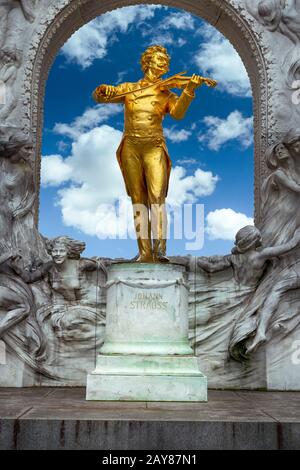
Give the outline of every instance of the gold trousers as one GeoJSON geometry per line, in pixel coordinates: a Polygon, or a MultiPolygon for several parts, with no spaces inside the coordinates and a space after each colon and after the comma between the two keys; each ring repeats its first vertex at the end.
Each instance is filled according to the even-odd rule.
{"type": "Polygon", "coordinates": [[[168,186],[168,171],[167,156],[163,144],[163,139],[158,138],[140,138],[125,136],[121,155],[123,174],[133,205],[134,220],[140,256],[144,258],[155,259],[158,251],[165,256],[166,253],[167,216],[165,206],[165,199],[168,186]],[[152,243],[151,239],[153,239],[153,248],[152,243]]]}

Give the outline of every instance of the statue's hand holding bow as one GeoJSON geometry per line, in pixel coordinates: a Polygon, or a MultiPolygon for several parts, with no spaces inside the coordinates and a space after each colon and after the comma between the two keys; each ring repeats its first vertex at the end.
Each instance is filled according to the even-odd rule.
{"type": "Polygon", "coordinates": [[[100,85],[97,90],[99,94],[108,99],[112,98],[116,95],[116,91],[114,86],[108,85],[100,85]]]}

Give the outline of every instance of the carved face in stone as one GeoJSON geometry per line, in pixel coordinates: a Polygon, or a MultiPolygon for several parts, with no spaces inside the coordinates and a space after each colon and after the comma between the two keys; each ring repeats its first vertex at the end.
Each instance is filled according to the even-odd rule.
{"type": "Polygon", "coordinates": [[[51,252],[53,260],[57,265],[61,265],[67,260],[68,256],[68,252],[67,248],[65,244],[59,243],[61,244],[56,244],[53,246],[52,253],[51,252]]]}
{"type": "Polygon", "coordinates": [[[29,143],[23,146],[22,146],[18,153],[19,154],[19,158],[24,160],[26,161],[30,158],[32,150],[32,145],[29,143]]]}
{"type": "Polygon", "coordinates": [[[31,142],[20,142],[16,141],[16,142],[9,143],[3,156],[10,159],[11,162],[15,163],[20,161],[21,160],[27,161],[30,160],[30,159],[32,152],[33,147],[31,142]]]}
{"type": "Polygon", "coordinates": [[[274,29],[278,28],[282,15],[282,0],[261,0],[258,5],[258,13],[262,21],[265,25],[274,29]]]}
{"type": "Polygon", "coordinates": [[[290,155],[288,150],[284,144],[279,144],[276,149],[276,155],[279,161],[285,160],[290,158],[290,155]]]}

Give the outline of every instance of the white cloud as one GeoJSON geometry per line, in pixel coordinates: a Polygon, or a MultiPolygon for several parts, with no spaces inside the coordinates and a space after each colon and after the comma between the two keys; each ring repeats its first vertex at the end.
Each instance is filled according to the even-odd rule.
{"type": "Polygon", "coordinates": [[[164,133],[167,138],[168,139],[173,143],[179,143],[185,141],[189,140],[188,139],[191,135],[191,131],[183,129],[177,130],[174,126],[170,128],[164,128],[164,133]]]}
{"type": "MultiPolygon", "coordinates": [[[[58,203],[62,211],[63,221],[65,225],[74,227],[88,235],[101,237],[106,236],[112,236],[115,232],[117,219],[113,207],[117,200],[127,198],[122,176],[116,158],[116,151],[122,137],[121,132],[107,125],[102,125],[80,135],[72,144],[72,155],[65,160],[65,164],[70,168],[69,185],[58,191],[58,203]]],[[[43,157],[42,164],[45,159],[47,163],[47,157],[43,157]]]]}
{"type": "Polygon", "coordinates": [[[206,172],[198,168],[192,176],[186,176],[186,170],[182,167],[176,166],[171,173],[169,188],[169,192],[167,200],[168,204],[174,206],[181,205],[185,203],[191,203],[196,202],[199,197],[209,196],[214,192],[216,185],[219,180],[219,176],[214,176],[210,171],[206,172]]]}
{"type": "Polygon", "coordinates": [[[214,240],[218,239],[223,240],[234,240],[237,232],[242,228],[248,225],[254,225],[254,219],[242,213],[236,212],[229,208],[223,209],[218,209],[209,213],[206,218],[206,232],[210,239],[214,240]]]}
{"type": "Polygon", "coordinates": [[[142,24],[145,20],[153,18],[156,9],[162,7],[153,5],[137,5],[120,8],[104,14],[87,24],[74,33],[61,49],[68,61],[77,63],[83,68],[90,67],[95,59],[101,59],[107,55],[109,44],[116,40],[115,34],[119,32],[125,33],[132,24],[138,25],[142,24]]]}
{"type": "Polygon", "coordinates": [[[68,145],[65,141],[61,140],[57,142],[57,147],[60,152],[64,152],[68,147],[68,145]]]}
{"type": "MultiPolygon", "coordinates": [[[[148,42],[148,45],[155,44],[159,44],[167,46],[181,47],[187,43],[187,40],[182,37],[178,35],[180,31],[189,31],[194,30],[194,18],[189,13],[183,12],[176,12],[170,14],[164,18],[162,22],[158,23],[155,28],[144,29],[142,32],[143,36],[147,38],[148,42]]],[[[167,6],[162,8],[167,9],[167,6]]]]}
{"type": "Polygon", "coordinates": [[[163,24],[162,25],[162,29],[166,29],[173,28],[187,31],[189,30],[193,30],[194,28],[194,18],[189,13],[185,12],[175,12],[166,17],[163,24]]]}
{"type": "Polygon", "coordinates": [[[166,47],[168,46],[181,47],[187,43],[187,42],[184,38],[176,36],[176,35],[169,31],[163,30],[164,31],[156,30],[154,33],[153,30],[151,30],[143,34],[145,35],[143,36],[147,37],[147,46],[159,44],[164,46],[166,47]]]}
{"type": "Polygon", "coordinates": [[[55,133],[74,139],[78,138],[82,133],[89,130],[102,123],[106,121],[111,117],[121,112],[122,112],[122,105],[111,104],[98,104],[92,108],[88,108],[82,115],[77,117],[71,124],[61,123],[56,123],[53,129],[55,133]]]}
{"type": "Polygon", "coordinates": [[[244,65],[239,55],[229,41],[213,27],[209,25],[204,25],[199,32],[203,39],[199,50],[196,54],[194,59],[202,74],[210,76],[219,82],[218,89],[223,90],[231,94],[244,97],[251,97],[251,85],[244,65]]]}
{"type": "Polygon", "coordinates": [[[237,110],[229,114],[227,118],[223,119],[216,116],[206,116],[203,120],[207,127],[207,131],[204,135],[199,134],[198,138],[200,142],[207,142],[208,147],[212,150],[218,151],[221,147],[223,145],[229,141],[234,140],[238,140],[244,148],[248,148],[253,142],[253,117],[245,117],[237,110]]]}
{"type": "Polygon", "coordinates": [[[61,184],[66,181],[68,181],[72,173],[72,169],[63,159],[60,155],[50,155],[43,157],[42,161],[41,170],[41,184],[44,186],[57,186],[61,184]]]}
{"type": "Polygon", "coordinates": [[[177,163],[179,163],[181,165],[192,165],[199,164],[199,161],[193,158],[183,158],[178,160],[177,159],[177,163]]]}

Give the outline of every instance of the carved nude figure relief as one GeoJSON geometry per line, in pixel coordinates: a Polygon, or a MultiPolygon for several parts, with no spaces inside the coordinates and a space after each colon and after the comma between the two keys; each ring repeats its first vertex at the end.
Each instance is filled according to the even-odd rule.
{"type": "Polygon", "coordinates": [[[287,282],[281,282],[275,286],[275,292],[277,289],[278,293],[275,302],[274,290],[260,294],[257,289],[265,274],[268,266],[268,262],[279,257],[283,257],[300,245],[300,229],[296,230],[293,239],[284,244],[260,249],[262,245],[262,239],[260,231],[255,226],[247,226],[239,231],[236,236],[236,243],[231,255],[225,257],[220,259],[219,257],[208,259],[197,258],[198,266],[208,272],[213,273],[232,267],[236,283],[251,287],[253,290],[234,328],[229,348],[232,357],[240,359],[240,358],[254,351],[260,344],[266,340],[266,332],[269,322],[271,316],[279,302],[281,293],[286,290],[287,284],[293,279],[293,286],[299,281],[298,277],[289,273],[287,276],[287,282]],[[250,321],[251,327],[247,326],[250,321]]]}
{"type": "Polygon", "coordinates": [[[42,259],[48,259],[44,242],[35,225],[34,220],[34,205],[37,196],[31,164],[32,144],[29,138],[21,133],[15,133],[7,142],[3,142],[0,148],[1,183],[0,190],[3,196],[0,212],[0,216],[6,222],[0,228],[0,233],[3,229],[2,238],[2,243],[13,249],[22,247],[22,253],[23,261],[28,265],[32,263],[34,259],[38,257],[42,259]]]}
{"type": "Polygon", "coordinates": [[[22,35],[27,23],[32,23],[35,18],[35,0],[13,0],[9,1],[0,2],[0,81],[5,87],[5,103],[0,104],[0,114],[1,126],[5,121],[7,125],[15,126],[10,116],[17,104],[17,95],[16,84],[20,68],[22,64],[22,59],[23,39],[22,35]]]}
{"type": "Polygon", "coordinates": [[[299,203],[300,191],[300,133],[294,132],[289,132],[281,141],[273,146],[267,151],[266,158],[267,165],[271,173],[264,183],[262,191],[262,221],[261,228],[263,235],[265,245],[284,243],[292,238],[295,231],[300,225],[300,207],[299,203]]]}
{"type": "MultiPolygon", "coordinates": [[[[84,243],[62,237],[47,241],[39,234],[34,218],[38,189],[33,168],[39,166],[33,160],[33,149],[36,129],[39,143],[39,125],[32,124],[37,118],[43,83],[49,56],[55,52],[52,39],[57,40],[66,19],[70,20],[74,10],[74,1],[43,2],[44,12],[40,15],[39,2],[32,0],[0,1],[0,79],[6,87],[6,102],[0,106],[0,337],[21,360],[39,374],[55,375],[57,363],[68,364],[75,357],[74,348],[78,352],[76,360],[87,353],[92,357],[95,346],[95,325],[102,327],[105,321],[105,261],[82,258],[84,243]],[[32,138],[22,135],[23,120],[29,129],[34,127],[32,138]],[[39,72],[30,73],[28,65],[39,72]]],[[[263,57],[249,58],[249,76],[259,69],[261,83],[254,77],[254,86],[261,101],[257,103],[262,130],[257,126],[259,149],[273,143],[268,151],[255,156],[261,163],[266,161],[268,173],[262,186],[263,174],[256,175],[261,194],[261,221],[257,229],[251,226],[238,233],[234,253],[224,257],[198,258],[194,276],[200,292],[191,292],[190,303],[193,308],[193,324],[200,325],[209,342],[208,351],[223,347],[237,360],[252,359],[251,355],[262,343],[283,331],[290,317],[300,324],[298,294],[299,290],[300,156],[299,105],[292,108],[291,95],[294,81],[299,80],[300,16],[300,0],[219,1],[221,14],[232,27],[237,25],[241,41],[253,51],[257,48],[263,57]],[[227,316],[225,328],[216,308],[217,302],[222,303],[227,316]],[[282,306],[293,291],[296,301],[283,313],[282,306]],[[211,333],[211,310],[216,314],[214,318],[216,335],[211,333]],[[227,329],[231,331],[221,343],[222,330],[227,329]],[[228,6],[235,21],[229,23],[228,6]],[[292,124],[297,129],[283,135],[292,124]],[[204,302],[211,308],[202,313],[204,302]]],[[[121,99],[128,109],[125,140],[118,151],[122,168],[128,164],[128,154],[140,147],[142,137],[134,135],[133,117],[139,116],[139,103],[134,103],[132,86],[143,86],[139,93],[151,93],[145,87],[161,80],[159,75],[155,76],[148,71],[140,82],[113,87],[108,85],[98,87],[95,96],[97,101],[107,103],[121,99]]],[[[164,214],[158,213],[155,247],[140,243],[139,260],[163,260],[167,257],[161,223],[164,214]]],[[[166,158],[164,169],[170,169],[163,135],[151,135],[150,147],[166,158]]],[[[200,82],[194,77],[192,87],[185,85],[186,102],[181,111],[186,110],[200,82]]],[[[152,62],[167,68],[167,55],[151,57],[152,62]]],[[[174,262],[190,265],[196,261],[179,256],[174,262]]],[[[168,179],[164,178],[160,186],[159,197],[163,193],[168,179]]],[[[153,120],[156,131],[157,115],[147,109],[153,120]]],[[[129,171],[125,171],[125,182],[131,183],[129,171]]],[[[195,342],[200,352],[202,345],[196,336],[195,342]]],[[[142,217],[136,214],[136,229],[142,217]]],[[[161,95],[169,95],[169,87],[161,95]]],[[[147,106],[154,106],[147,97],[147,106]]],[[[149,145],[143,141],[143,150],[149,145]]],[[[195,329],[190,336],[199,334],[195,329]]]]}
{"type": "Polygon", "coordinates": [[[102,337],[96,341],[95,336],[95,328],[103,328],[104,322],[102,284],[106,274],[105,264],[101,260],[81,259],[80,255],[85,247],[85,243],[66,237],[60,237],[47,241],[47,247],[53,260],[45,262],[37,259],[31,265],[24,268],[24,262],[20,253],[4,252],[0,259],[0,335],[25,362],[33,370],[55,380],[61,380],[52,365],[57,363],[58,353],[62,362],[65,357],[74,357],[74,345],[77,344],[76,350],[86,357],[88,353],[93,357],[93,349],[95,345],[102,341],[102,337]],[[26,351],[26,345],[30,338],[26,333],[28,323],[33,330],[35,338],[39,338],[37,347],[32,351],[29,357],[26,351]],[[88,277],[88,272],[96,272],[92,282],[88,277]],[[24,326],[19,332],[18,325],[24,326]],[[97,276],[97,270],[102,271],[97,276]]]}
{"type": "Polygon", "coordinates": [[[299,120],[299,106],[291,106],[293,93],[299,92],[300,66],[300,4],[299,0],[261,0],[257,2],[250,0],[246,0],[246,5],[249,12],[256,18],[258,22],[273,34],[279,34],[290,43],[284,47],[285,53],[280,57],[281,63],[281,73],[285,80],[285,84],[283,89],[277,91],[277,101],[281,102],[285,100],[284,112],[282,113],[280,109],[277,110],[279,119],[287,121],[287,113],[291,115],[290,124],[294,124],[295,118],[299,120]]]}
{"type": "Polygon", "coordinates": [[[53,299],[54,303],[63,299],[72,302],[85,299],[87,303],[90,298],[90,303],[94,304],[99,293],[97,290],[100,287],[96,285],[88,285],[86,281],[86,273],[100,270],[105,271],[104,265],[99,261],[92,259],[81,258],[80,256],[85,247],[85,243],[72,239],[66,236],[63,236],[47,241],[48,251],[54,262],[53,267],[49,274],[50,276],[49,280],[51,284],[54,298],[53,299]]]}

